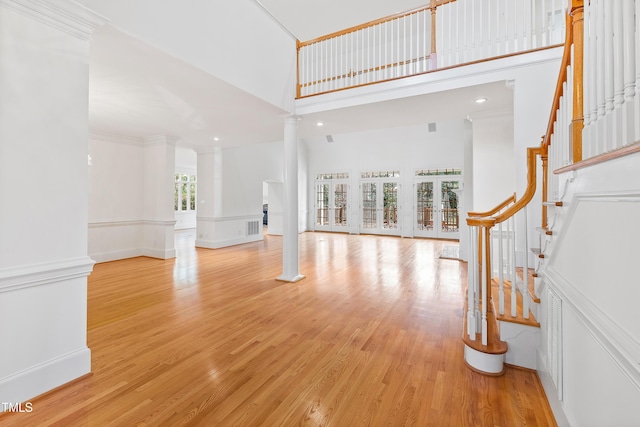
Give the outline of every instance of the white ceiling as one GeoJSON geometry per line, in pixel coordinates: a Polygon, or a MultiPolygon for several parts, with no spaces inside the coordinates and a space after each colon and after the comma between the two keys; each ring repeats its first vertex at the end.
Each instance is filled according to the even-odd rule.
{"type": "MultiPolygon", "coordinates": [[[[90,74],[89,125],[94,131],[142,138],[148,136],[164,134],[181,138],[181,146],[228,146],[280,141],[283,137],[283,118],[286,112],[235,87],[107,25],[96,31],[91,44],[90,74]]],[[[512,91],[499,82],[486,85],[306,115],[299,126],[299,138],[309,139],[369,129],[413,125],[494,112],[510,112],[512,108],[512,91]],[[478,95],[487,97],[491,100],[482,106],[472,102],[478,95]],[[322,120],[326,125],[320,129],[314,124],[322,120]]],[[[302,41],[400,11],[415,8],[426,0],[405,0],[391,2],[387,0],[324,0],[320,9],[309,0],[260,0],[261,4],[302,41]]]]}
{"type": "Polygon", "coordinates": [[[300,41],[307,41],[325,35],[398,13],[407,11],[429,4],[430,0],[324,0],[320,2],[313,0],[253,0],[262,5],[300,41]]]}

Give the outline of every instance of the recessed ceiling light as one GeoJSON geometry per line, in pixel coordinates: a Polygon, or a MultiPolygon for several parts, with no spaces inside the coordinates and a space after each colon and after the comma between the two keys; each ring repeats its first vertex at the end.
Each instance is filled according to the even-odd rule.
{"type": "Polygon", "coordinates": [[[482,97],[480,98],[475,99],[475,102],[479,104],[481,104],[487,101],[487,98],[482,97]]]}
{"type": "Polygon", "coordinates": [[[218,137],[214,137],[213,139],[214,141],[218,141],[221,139],[218,137]]]}
{"type": "Polygon", "coordinates": [[[320,127],[324,126],[324,122],[320,121],[319,121],[315,124],[319,127],[320,127]]]}

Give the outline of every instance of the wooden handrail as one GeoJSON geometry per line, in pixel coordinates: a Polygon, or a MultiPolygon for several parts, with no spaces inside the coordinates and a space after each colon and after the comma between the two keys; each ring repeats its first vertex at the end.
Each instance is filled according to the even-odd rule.
{"type": "Polygon", "coordinates": [[[514,191],[513,195],[508,198],[492,209],[488,211],[482,212],[468,212],[468,217],[484,217],[493,215],[504,208],[511,203],[514,203],[516,200],[516,194],[514,191]]]}
{"type": "Polygon", "coordinates": [[[505,221],[517,213],[529,203],[533,197],[536,191],[536,156],[542,155],[545,148],[541,145],[540,147],[531,147],[527,148],[527,186],[521,198],[514,203],[501,213],[495,216],[481,217],[468,217],[467,222],[468,226],[490,227],[505,221]]]}
{"type": "Polygon", "coordinates": [[[545,151],[550,144],[551,135],[554,133],[554,123],[556,120],[561,98],[563,94],[563,85],[567,79],[567,68],[571,63],[571,46],[573,42],[572,29],[572,16],[568,13],[566,16],[566,35],[562,60],[561,59],[560,71],[557,82],[553,100],[552,107],[547,127],[547,131],[543,138],[543,144],[545,151]]]}
{"type": "Polygon", "coordinates": [[[521,198],[496,217],[496,223],[500,223],[503,222],[518,212],[528,204],[534,196],[536,189],[536,156],[543,154],[544,150],[542,146],[538,147],[531,147],[527,148],[527,187],[521,198]]]}
{"type": "Polygon", "coordinates": [[[429,5],[416,8],[405,12],[401,12],[351,27],[300,43],[300,47],[302,47],[327,40],[333,38],[338,37],[364,29],[369,27],[388,22],[393,20],[402,18],[410,15],[428,10],[432,10],[437,7],[456,1],[457,0],[434,0],[429,5]]]}

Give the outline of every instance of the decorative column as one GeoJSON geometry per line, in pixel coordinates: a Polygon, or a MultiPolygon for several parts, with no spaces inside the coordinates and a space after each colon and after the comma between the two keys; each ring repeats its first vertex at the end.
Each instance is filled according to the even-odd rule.
{"type": "Polygon", "coordinates": [[[297,123],[300,117],[293,115],[285,118],[284,135],[284,205],[283,232],[283,272],[277,279],[283,281],[292,282],[296,282],[306,277],[299,273],[298,224],[298,153],[297,146],[298,142],[297,133],[297,123]]]}
{"type": "Polygon", "coordinates": [[[87,276],[91,273],[94,262],[88,257],[88,94],[90,38],[95,29],[105,23],[104,19],[73,1],[21,0],[0,0],[0,182],[0,198],[3,202],[0,218],[0,402],[17,405],[89,373],[91,369],[91,352],[87,345],[87,276]]]}
{"type": "Polygon", "coordinates": [[[144,139],[144,202],[143,255],[163,259],[175,258],[175,216],[173,205],[175,162],[175,146],[178,139],[172,136],[160,135],[144,139]]]}
{"type": "Polygon", "coordinates": [[[198,179],[197,198],[196,237],[195,246],[206,248],[217,248],[215,232],[216,219],[221,216],[222,163],[222,147],[207,147],[196,149],[197,155],[197,167],[198,179]]]}

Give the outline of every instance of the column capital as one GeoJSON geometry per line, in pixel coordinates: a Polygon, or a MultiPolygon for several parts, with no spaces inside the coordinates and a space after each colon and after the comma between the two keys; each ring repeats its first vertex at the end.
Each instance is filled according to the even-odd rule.
{"type": "Polygon", "coordinates": [[[295,114],[291,114],[284,117],[285,122],[290,121],[296,121],[296,122],[303,119],[303,116],[295,114]]]}

